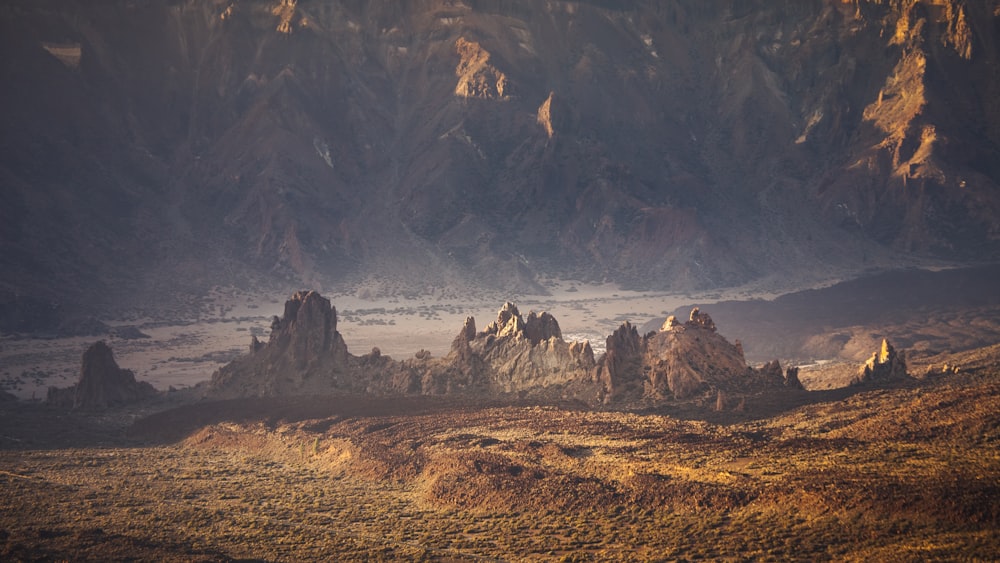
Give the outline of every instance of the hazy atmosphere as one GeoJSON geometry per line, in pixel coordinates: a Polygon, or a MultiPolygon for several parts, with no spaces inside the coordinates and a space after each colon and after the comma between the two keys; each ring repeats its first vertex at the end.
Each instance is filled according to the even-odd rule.
{"type": "Polygon", "coordinates": [[[1000,0],[355,1],[351,0],[9,0],[0,7],[0,297],[0,559],[236,561],[387,560],[991,560],[1000,554],[1000,178],[1000,0]]]}

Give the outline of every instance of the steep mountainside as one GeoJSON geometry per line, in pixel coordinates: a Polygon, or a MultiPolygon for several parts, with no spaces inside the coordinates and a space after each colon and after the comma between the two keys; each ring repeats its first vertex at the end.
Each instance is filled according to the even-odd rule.
{"type": "Polygon", "coordinates": [[[659,288],[723,287],[765,277],[855,271],[933,257],[966,260],[996,259],[1000,243],[1000,2],[951,0],[840,0],[621,2],[448,1],[184,0],[90,2],[15,0],[0,7],[0,162],[0,328],[24,327],[62,305],[120,295],[197,289],[211,283],[243,283],[249,274],[318,287],[347,278],[401,278],[418,288],[469,282],[518,289],[531,287],[540,272],[659,288]]]}

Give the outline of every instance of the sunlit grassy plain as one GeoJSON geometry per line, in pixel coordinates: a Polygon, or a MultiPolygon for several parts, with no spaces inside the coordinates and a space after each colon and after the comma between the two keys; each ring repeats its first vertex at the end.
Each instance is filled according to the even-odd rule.
{"type": "Polygon", "coordinates": [[[7,560],[383,560],[856,560],[860,561],[995,560],[1000,554],[1000,350],[993,348],[964,355],[960,373],[892,387],[747,400],[744,412],[712,411],[713,403],[644,412],[592,412],[565,405],[488,405],[418,399],[367,400],[342,397],[199,404],[157,414],[128,427],[103,417],[57,417],[41,408],[4,410],[4,448],[0,453],[0,559],[7,560]]]}

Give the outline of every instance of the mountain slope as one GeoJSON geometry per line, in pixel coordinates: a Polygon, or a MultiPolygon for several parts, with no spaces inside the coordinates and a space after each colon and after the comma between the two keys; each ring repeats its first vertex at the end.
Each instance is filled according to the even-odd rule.
{"type": "Polygon", "coordinates": [[[248,276],[318,287],[347,279],[398,278],[416,289],[459,283],[487,284],[515,291],[532,288],[539,273],[674,289],[727,286],[765,278],[821,277],[942,257],[967,261],[996,259],[1000,234],[1000,93],[999,4],[949,0],[619,3],[597,2],[332,2],[281,0],[165,1],[140,3],[12,2],[0,10],[3,83],[0,141],[0,241],[5,325],[23,324],[26,294],[45,306],[245,282],[248,276]]]}

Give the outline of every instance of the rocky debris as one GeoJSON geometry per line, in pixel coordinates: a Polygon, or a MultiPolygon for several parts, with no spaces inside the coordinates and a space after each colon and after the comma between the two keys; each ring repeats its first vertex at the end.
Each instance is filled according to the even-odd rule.
{"type": "Polygon", "coordinates": [[[147,382],[136,381],[134,373],[130,370],[120,368],[114,358],[112,349],[103,341],[97,341],[83,353],[80,379],[76,385],[66,389],[49,388],[47,400],[50,404],[77,409],[100,409],[127,404],[157,395],[155,388],[147,382]]]}
{"type": "Polygon", "coordinates": [[[908,376],[905,358],[905,353],[896,351],[887,339],[883,339],[880,349],[873,354],[860,369],[858,375],[851,381],[851,385],[858,385],[870,382],[879,382],[898,381],[906,379],[908,376]]]}

